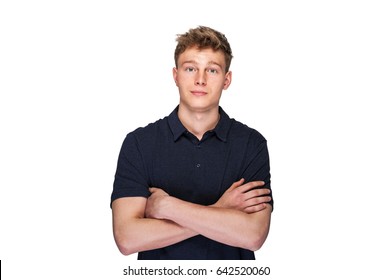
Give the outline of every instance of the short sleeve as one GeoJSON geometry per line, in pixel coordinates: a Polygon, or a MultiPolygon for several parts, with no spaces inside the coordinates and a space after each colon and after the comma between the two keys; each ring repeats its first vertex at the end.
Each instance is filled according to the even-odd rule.
{"type": "MultiPolygon", "coordinates": [[[[254,130],[250,135],[247,147],[246,156],[246,163],[244,171],[242,176],[246,182],[256,181],[260,180],[265,182],[263,188],[267,188],[271,190],[271,181],[270,166],[269,153],[267,145],[267,141],[258,131],[254,130]]],[[[273,197],[271,191],[270,195],[273,199],[269,202],[273,208],[274,202],[273,197]]]]}
{"type": "Polygon", "coordinates": [[[142,153],[141,153],[135,137],[132,133],[129,133],[124,140],[119,154],[111,198],[110,206],[115,199],[126,197],[147,197],[150,195],[143,162],[142,153]]]}

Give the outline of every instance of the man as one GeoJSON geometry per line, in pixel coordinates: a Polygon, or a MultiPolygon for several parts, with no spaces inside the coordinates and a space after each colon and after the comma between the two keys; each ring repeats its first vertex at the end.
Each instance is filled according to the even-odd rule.
{"type": "Polygon", "coordinates": [[[126,255],[138,252],[138,259],[255,259],[254,252],[262,246],[268,235],[273,202],[270,185],[269,159],[266,141],[260,133],[229,117],[219,105],[222,92],[230,86],[232,74],[229,69],[232,57],[231,48],[224,34],[207,27],[199,26],[177,37],[173,78],[179,90],[179,104],[169,116],[129,133],[124,141],[120,152],[111,200],[112,204],[114,237],[119,250],[126,255]]]}

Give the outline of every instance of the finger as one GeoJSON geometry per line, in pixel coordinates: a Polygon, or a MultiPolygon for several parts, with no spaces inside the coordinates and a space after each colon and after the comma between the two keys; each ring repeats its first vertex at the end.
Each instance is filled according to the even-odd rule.
{"type": "Polygon", "coordinates": [[[160,188],[152,187],[150,189],[149,187],[149,192],[150,190],[151,194],[159,192],[161,189],[160,188]]]}
{"type": "Polygon", "coordinates": [[[252,181],[254,182],[250,182],[245,184],[241,186],[240,191],[243,192],[243,193],[255,188],[264,186],[265,185],[264,181],[252,181]]]}
{"type": "Polygon", "coordinates": [[[170,195],[162,189],[160,188],[153,187],[151,188],[150,189],[151,195],[170,195]]]}
{"type": "Polygon", "coordinates": [[[230,190],[232,190],[239,187],[240,186],[244,183],[244,178],[241,178],[240,180],[233,183],[229,189],[230,190]]]}
{"type": "Polygon", "coordinates": [[[245,207],[248,207],[262,204],[267,203],[271,201],[271,197],[269,196],[263,196],[261,197],[255,197],[250,199],[245,202],[245,207]]]}
{"type": "Polygon", "coordinates": [[[248,191],[243,194],[244,200],[247,200],[256,197],[265,196],[270,194],[270,190],[265,188],[266,189],[255,189],[248,191]]]}
{"type": "Polygon", "coordinates": [[[248,207],[244,209],[244,212],[249,214],[262,211],[263,210],[266,208],[266,204],[262,203],[264,204],[260,204],[248,207]]]}

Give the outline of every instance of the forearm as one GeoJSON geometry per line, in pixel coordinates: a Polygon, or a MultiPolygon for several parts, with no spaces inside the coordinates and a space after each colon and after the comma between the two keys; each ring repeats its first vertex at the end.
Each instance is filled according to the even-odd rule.
{"type": "Polygon", "coordinates": [[[147,199],[140,197],[128,197],[115,200],[112,205],[113,211],[113,230],[116,243],[121,253],[128,255],[137,252],[155,249],[171,245],[196,235],[196,233],[189,229],[183,227],[171,221],[145,218],[144,213],[147,199]]]}
{"type": "Polygon", "coordinates": [[[191,203],[171,197],[167,197],[166,207],[162,208],[162,218],[171,220],[177,224],[216,241],[229,245],[253,250],[257,250],[261,247],[267,236],[269,229],[271,207],[269,206],[265,209],[256,213],[248,214],[238,210],[232,209],[204,206],[191,203]]]}
{"type": "Polygon", "coordinates": [[[179,242],[194,236],[197,234],[191,230],[183,227],[169,220],[164,220],[144,218],[134,218],[126,223],[122,224],[122,227],[115,227],[114,234],[116,242],[120,250],[125,256],[133,253],[165,247],[179,242]]]}

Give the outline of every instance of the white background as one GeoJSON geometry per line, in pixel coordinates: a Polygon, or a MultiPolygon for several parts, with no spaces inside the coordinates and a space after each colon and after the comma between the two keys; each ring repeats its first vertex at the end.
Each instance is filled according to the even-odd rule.
{"type": "Polygon", "coordinates": [[[223,96],[220,104],[230,116],[257,129],[268,139],[275,204],[269,237],[257,255],[257,266],[270,266],[272,272],[268,279],[351,279],[356,278],[389,279],[390,241],[390,142],[391,50],[391,10],[386,1],[137,1],[0,1],[0,256],[4,279],[123,279],[122,269],[134,263],[135,256],[125,257],[119,253],[112,238],[110,197],[117,158],[121,143],[127,133],[169,114],[178,103],[178,94],[171,75],[176,35],[198,25],[210,26],[226,34],[233,50],[233,83],[223,96]]]}

